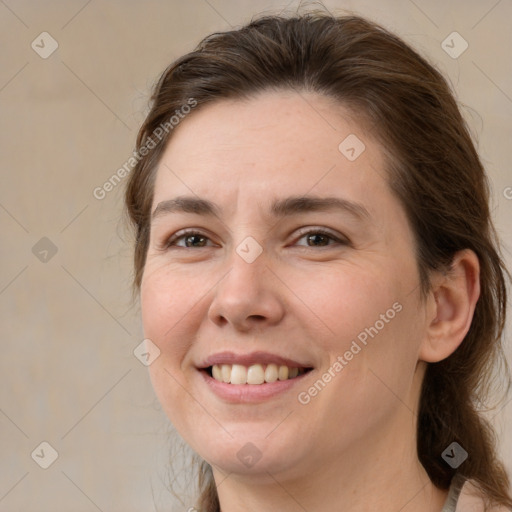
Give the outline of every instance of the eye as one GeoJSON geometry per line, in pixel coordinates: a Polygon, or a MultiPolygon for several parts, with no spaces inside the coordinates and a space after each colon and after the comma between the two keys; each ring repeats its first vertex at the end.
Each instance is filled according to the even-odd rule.
{"type": "MultiPolygon", "coordinates": [[[[306,247],[326,247],[334,244],[335,245],[348,245],[348,241],[340,238],[336,236],[332,233],[328,231],[321,229],[309,229],[309,230],[301,232],[299,240],[306,238],[306,247]]],[[[305,245],[303,244],[296,244],[299,245],[305,245]]]]}
{"type": "Polygon", "coordinates": [[[208,237],[199,232],[191,230],[186,230],[173,236],[166,241],[164,245],[165,248],[175,247],[190,248],[202,248],[207,246],[208,237]],[[183,241],[183,244],[179,243],[179,242],[183,241]]]}
{"type": "MultiPolygon", "coordinates": [[[[207,243],[212,241],[205,235],[200,232],[192,230],[186,230],[172,236],[162,244],[162,249],[169,249],[173,247],[187,248],[202,248],[214,245],[207,243]]],[[[310,247],[326,247],[334,245],[349,245],[348,241],[341,238],[326,230],[325,229],[310,229],[306,231],[302,231],[298,240],[306,239],[305,244],[296,243],[296,245],[310,247]]]]}

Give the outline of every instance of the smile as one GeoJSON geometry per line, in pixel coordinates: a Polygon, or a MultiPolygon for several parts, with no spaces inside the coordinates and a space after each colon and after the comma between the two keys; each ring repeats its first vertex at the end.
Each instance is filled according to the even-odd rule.
{"type": "Polygon", "coordinates": [[[307,372],[306,368],[291,367],[284,365],[279,365],[272,363],[270,364],[253,364],[249,366],[245,366],[240,364],[216,364],[206,369],[209,375],[219,382],[238,385],[246,384],[251,385],[260,385],[266,383],[272,383],[278,381],[285,381],[295,378],[307,372]]]}
{"type": "Polygon", "coordinates": [[[225,351],[211,355],[195,366],[199,374],[212,393],[224,401],[232,404],[249,403],[259,403],[279,396],[297,386],[313,372],[314,366],[311,362],[295,360],[282,356],[262,351],[240,354],[229,351],[225,351]]]}

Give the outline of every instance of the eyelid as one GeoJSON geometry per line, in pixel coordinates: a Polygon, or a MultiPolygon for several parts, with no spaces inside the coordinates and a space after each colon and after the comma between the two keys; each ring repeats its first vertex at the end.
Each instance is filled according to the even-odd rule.
{"type": "Polygon", "coordinates": [[[159,249],[164,250],[168,249],[171,247],[177,247],[185,249],[189,249],[188,247],[184,247],[173,245],[178,240],[188,236],[197,235],[204,237],[211,241],[211,237],[200,228],[185,228],[175,233],[170,236],[165,238],[159,245],[159,249]]]}
{"type": "MultiPolygon", "coordinates": [[[[326,246],[318,246],[315,248],[326,248],[331,247],[334,245],[350,245],[351,243],[349,239],[344,235],[340,235],[328,228],[322,227],[308,226],[298,230],[294,237],[295,243],[306,235],[313,234],[320,234],[328,237],[333,241],[337,243],[335,244],[330,243],[326,246]]],[[[164,239],[161,243],[158,244],[158,249],[163,251],[168,250],[172,247],[176,247],[184,249],[190,249],[192,248],[179,246],[175,245],[175,242],[188,236],[197,235],[204,237],[208,240],[212,241],[210,236],[204,232],[201,228],[185,228],[164,239]]],[[[315,249],[314,246],[301,245],[300,247],[315,249]]],[[[198,247],[194,249],[201,249],[212,246],[198,247]]]]}
{"type": "MultiPolygon", "coordinates": [[[[310,226],[309,227],[301,228],[295,237],[296,241],[300,239],[309,234],[321,234],[329,237],[333,240],[339,244],[346,245],[350,245],[350,242],[348,238],[329,229],[329,228],[310,226]]],[[[323,247],[329,247],[334,244],[330,244],[323,247]]]]}

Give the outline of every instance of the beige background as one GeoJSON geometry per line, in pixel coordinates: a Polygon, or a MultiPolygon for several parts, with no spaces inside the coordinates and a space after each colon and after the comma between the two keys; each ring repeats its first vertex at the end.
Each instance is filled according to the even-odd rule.
{"type": "MultiPolygon", "coordinates": [[[[103,184],[128,158],[145,111],[150,87],[162,69],[209,33],[238,26],[263,10],[278,12],[287,5],[294,10],[298,2],[214,0],[105,1],[99,0],[54,1],[0,0],[1,63],[0,68],[1,148],[0,229],[0,296],[2,343],[0,366],[0,511],[132,511],[171,510],[171,497],[165,489],[170,426],[153,395],[146,369],[132,354],[142,339],[138,308],[130,303],[131,241],[120,226],[122,185],[98,201],[92,191],[103,184]],[[43,440],[49,442],[59,454],[57,460],[45,471],[30,456],[43,440]],[[44,60],[30,45],[45,30],[58,42],[58,49],[44,60]],[[33,252],[34,245],[45,236],[58,250],[54,256],[45,241],[33,252]]],[[[511,145],[512,113],[511,4],[508,0],[450,1],[391,0],[341,1],[324,2],[330,10],[345,8],[370,17],[392,29],[429,57],[452,81],[478,142],[478,147],[492,179],[495,219],[506,247],[512,246],[512,196],[511,145]],[[455,30],[470,44],[460,57],[454,60],[441,48],[441,42],[455,30]]],[[[512,471],[512,401],[491,414],[501,436],[501,453],[512,471]]],[[[192,503],[175,505],[172,510],[186,510],[192,503]]]]}

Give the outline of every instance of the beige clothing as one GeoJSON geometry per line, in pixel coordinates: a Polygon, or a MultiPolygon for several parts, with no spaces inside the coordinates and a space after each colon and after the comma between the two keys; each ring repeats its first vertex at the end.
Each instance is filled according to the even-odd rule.
{"type": "Polygon", "coordinates": [[[461,474],[456,474],[452,479],[450,487],[448,496],[446,501],[441,512],[455,512],[460,509],[459,502],[460,495],[465,483],[465,479],[461,474]]]}
{"type": "MultiPolygon", "coordinates": [[[[470,481],[465,479],[462,475],[456,474],[452,480],[447,499],[441,512],[484,512],[484,503],[482,498],[478,496],[478,492],[475,487],[470,481]]],[[[498,508],[494,508],[492,512],[507,512],[503,506],[498,508]]]]}

